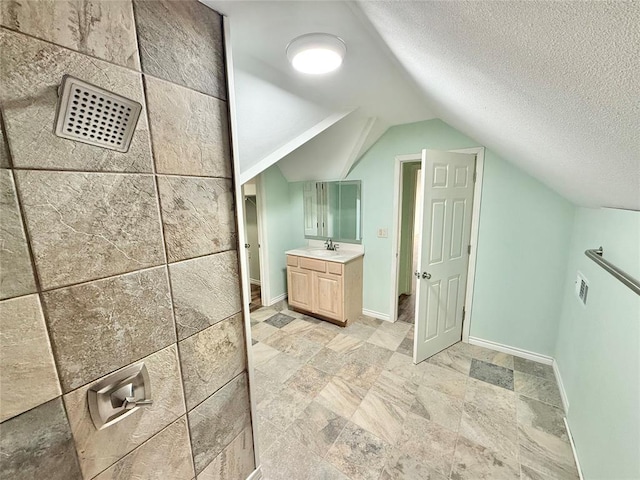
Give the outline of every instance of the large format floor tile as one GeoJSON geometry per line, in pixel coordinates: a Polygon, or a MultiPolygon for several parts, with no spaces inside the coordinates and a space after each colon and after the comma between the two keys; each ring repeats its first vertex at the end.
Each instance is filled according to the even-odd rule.
{"type": "Polygon", "coordinates": [[[560,400],[553,396],[555,380],[546,366],[474,345],[458,343],[415,366],[412,359],[413,326],[405,322],[391,324],[363,316],[344,328],[290,311],[284,301],[274,306],[262,308],[251,313],[255,372],[254,394],[257,402],[260,456],[265,479],[344,480],[509,480],[576,479],[577,472],[563,421],[563,410],[552,403],[560,400]]]}

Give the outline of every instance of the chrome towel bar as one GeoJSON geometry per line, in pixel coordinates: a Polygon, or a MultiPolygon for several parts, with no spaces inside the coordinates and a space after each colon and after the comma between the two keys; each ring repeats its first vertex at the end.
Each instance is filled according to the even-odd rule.
{"type": "Polygon", "coordinates": [[[603,258],[603,248],[601,247],[598,249],[589,249],[585,251],[585,255],[595,262],[621,282],[628,287],[638,295],[640,295],[640,281],[631,276],[603,258]]]}

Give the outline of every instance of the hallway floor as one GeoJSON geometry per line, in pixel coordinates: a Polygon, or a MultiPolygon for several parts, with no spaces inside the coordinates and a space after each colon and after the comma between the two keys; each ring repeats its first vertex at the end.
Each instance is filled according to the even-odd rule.
{"type": "Polygon", "coordinates": [[[472,345],[459,343],[418,365],[413,365],[411,357],[413,325],[404,322],[388,323],[364,316],[344,329],[288,310],[270,307],[251,313],[260,453],[264,477],[268,480],[369,480],[409,479],[413,480],[514,479],[579,479],[564,424],[560,396],[551,367],[472,345]]]}
{"type": "Polygon", "coordinates": [[[250,313],[262,307],[261,298],[261,285],[250,284],[251,292],[251,299],[249,307],[250,307],[250,313]]]}

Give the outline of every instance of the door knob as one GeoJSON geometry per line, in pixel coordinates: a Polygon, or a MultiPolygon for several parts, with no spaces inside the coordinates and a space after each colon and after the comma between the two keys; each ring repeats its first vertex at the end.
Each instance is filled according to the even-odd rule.
{"type": "Polygon", "coordinates": [[[414,274],[416,277],[417,278],[429,279],[431,278],[431,274],[427,272],[423,272],[421,273],[418,271],[414,272],[414,274]]]}

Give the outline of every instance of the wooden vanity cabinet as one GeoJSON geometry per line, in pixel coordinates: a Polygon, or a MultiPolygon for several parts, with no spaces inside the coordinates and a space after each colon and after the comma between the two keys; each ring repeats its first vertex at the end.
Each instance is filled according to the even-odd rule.
{"type": "Polygon", "coordinates": [[[362,275],[363,257],[361,256],[346,263],[342,263],[287,254],[288,303],[294,310],[298,310],[340,325],[345,326],[349,320],[355,320],[362,312],[362,275]]]}

